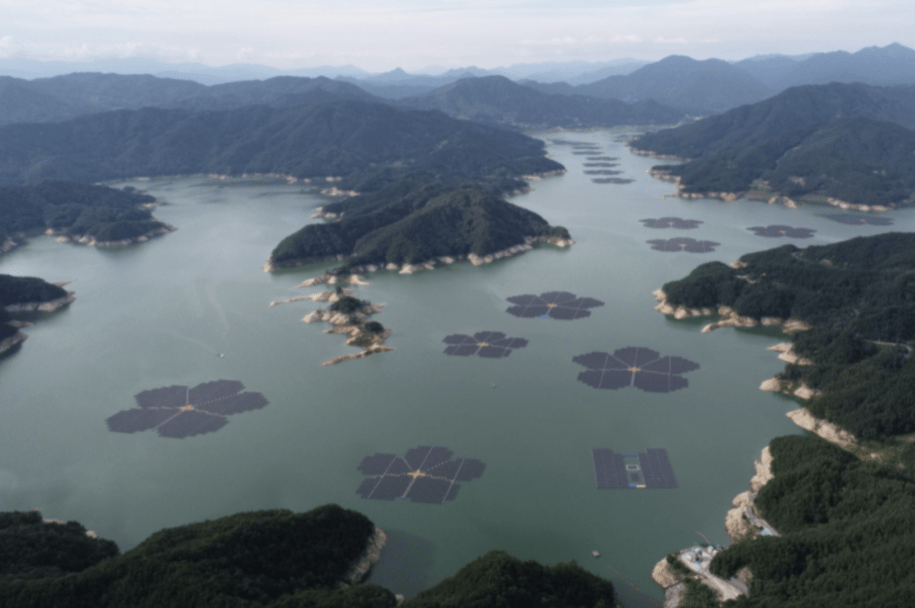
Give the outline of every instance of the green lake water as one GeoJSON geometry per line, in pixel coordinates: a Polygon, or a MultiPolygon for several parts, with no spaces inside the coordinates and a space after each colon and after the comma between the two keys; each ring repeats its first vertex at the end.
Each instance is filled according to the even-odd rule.
{"type": "Polygon", "coordinates": [[[456,572],[458,568],[492,548],[548,564],[572,560],[613,581],[627,607],[652,605],[589,552],[597,548],[605,561],[656,600],[664,595],[649,577],[652,566],[668,552],[702,541],[697,532],[726,545],[724,518],[733,496],[747,489],[755,458],[772,437],[800,432],[783,414],[799,405],[792,399],[759,391],[758,385],[784,367],[767,347],[786,339],[776,331],[722,329],[710,334],[699,333],[706,320],[670,321],[654,310],[652,291],[708,260],[732,262],[742,254],[790,242],[754,236],[748,226],[782,224],[817,229],[814,238],[789,241],[803,246],[912,227],[915,214],[897,210],[894,227],[848,226],[820,217],[837,211],[811,205],[796,211],[746,200],[732,203],[661,198],[674,188],[645,174],[658,161],[629,154],[613,132],[541,134],[601,144],[602,153],[618,157],[627,185],[594,185],[570,147],[550,144],[550,152],[569,173],[533,183],[534,190],[511,200],[570,230],[576,244],[567,250],[549,246],[478,268],[465,263],[407,276],[380,270],[356,296],[386,306],[374,319],[393,330],[392,352],[325,368],[319,363],[351,351],[340,336],[322,334],[327,324],[302,324],[301,317],[323,305],[308,301],[269,307],[271,301],[323,290],[294,288],[330,265],[266,274],[259,268],[278,240],[302,226],[325,199],[301,186],[266,180],[222,182],[200,177],[125,182],[166,201],[154,214],[179,230],[147,243],[109,251],[39,238],[0,258],[0,272],[70,282],[77,299],[70,307],[38,318],[21,350],[0,362],[0,511],[39,508],[46,517],[78,521],[127,550],[158,529],[255,509],[284,508],[301,511],[331,502],[366,513],[391,539],[370,579],[408,597],[456,572]],[[216,379],[237,379],[270,400],[265,409],[233,415],[219,432],[178,440],[159,437],[154,431],[126,434],[108,432],[104,419],[134,405],[133,395],[147,389],[177,384],[190,386],[216,379]],[[355,493],[363,477],[356,469],[363,457],[379,452],[401,454],[419,445],[436,445],[487,463],[482,478],[462,484],[456,499],[441,506],[363,499],[355,493]],[[696,361],[701,368],[687,374],[688,388],[664,395],[635,389],[597,390],[575,380],[582,367],[571,361],[578,354],[639,345],[696,361]],[[627,453],[666,447],[679,484],[678,489],[596,490],[591,455],[597,446],[627,453]],[[605,301],[588,318],[572,321],[516,318],[505,313],[509,296],[559,290],[605,301]],[[501,360],[444,356],[445,335],[493,330],[530,340],[528,346],[501,360]],[[721,243],[712,254],[653,252],[646,240],[684,236],[721,243]],[[653,230],[637,220],[667,216],[703,220],[695,230],[653,230]]]}

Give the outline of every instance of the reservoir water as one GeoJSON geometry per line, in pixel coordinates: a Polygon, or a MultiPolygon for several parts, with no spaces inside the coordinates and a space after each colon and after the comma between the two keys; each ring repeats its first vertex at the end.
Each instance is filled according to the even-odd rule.
{"type": "Polygon", "coordinates": [[[388,271],[373,272],[355,295],[386,307],[374,318],[393,331],[392,352],[322,368],[321,362],[352,351],[339,336],[322,334],[327,325],[301,323],[302,316],[324,305],[308,301],[269,307],[272,301],[322,290],[294,288],[330,265],[265,274],[260,266],[279,240],[308,222],[314,208],[326,202],[316,191],[278,181],[167,178],[126,182],[165,201],[154,214],[179,230],[144,244],[110,250],[65,244],[43,236],[0,258],[0,272],[68,282],[78,299],[68,308],[40,317],[20,351],[0,361],[0,510],[40,509],[45,517],[78,521],[127,550],[159,529],[251,510],[281,508],[303,511],[331,502],[366,513],[391,539],[370,579],[408,597],[456,572],[459,567],[493,548],[548,564],[572,560],[613,581],[627,607],[652,604],[592,555],[591,550],[656,600],[664,594],[650,579],[651,568],[664,554],[700,542],[699,531],[715,543],[728,544],[723,521],[733,496],[747,489],[755,458],[772,437],[800,432],[783,414],[799,406],[795,400],[757,390],[784,366],[767,347],[786,339],[776,331],[723,329],[702,335],[704,320],[672,321],[653,310],[652,291],[706,261],[734,262],[741,254],[784,244],[821,244],[915,226],[912,211],[891,212],[895,227],[849,226],[825,219],[834,209],[807,205],[797,210],[744,200],[732,203],[661,198],[674,188],[645,174],[658,161],[629,154],[615,132],[543,133],[540,137],[599,143],[602,154],[618,157],[625,184],[594,184],[570,146],[549,144],[550,154],[569,169],[565,175],[532,182],[534,189],[511,200],[570,230],[577,243],[567,250],[547,246],[479,268],[463,263],[407,276],[388,271]],[[268,399],[267,408],[233,415],[219,432],[183,439],[108,432],[104,419],[135,404],[132,396],[146,389],[218,380],[239,380],[268,399]],[[441,446],[487,464],[482,477],[462,484],[455,500],[437,506],[401,500],[365,500],[355,493],[363,478],[356,466],[375,452],[401,454],[418,445],[441,446]],[[597,390],[577,381],[576,355],[639,345],[700,363],[685,389],[665,394],[635,389],[597,390]],[[679,485],[676,489],[596,490],[591,448],[630,453],[665,447],[679,485]],[[603,300],[588,318],[571,321],[517,318],[506,313],[508,296],[560,290],[603,300]],[[495,329],[530,342],[504,359],[443,355],[445,335],[495,329]],[[711,254],[653,251],[647,240],[686,237],[721,243],[711,254]],[[811,239],[772,239],[755,236],[746,227],[785,224],[817,230],[811,239]],[[649,229],[638,220],[668,216],[702,220],[697,230],[649,229]]]}

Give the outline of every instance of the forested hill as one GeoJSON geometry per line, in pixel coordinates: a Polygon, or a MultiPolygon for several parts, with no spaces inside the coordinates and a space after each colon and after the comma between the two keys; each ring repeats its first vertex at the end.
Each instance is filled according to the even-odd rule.
{"type": "Polygon", "coordinates": [[[152,109],[103,113],[59,123],[10,125],[0,128],[0,184],[17,184],[38,179],[67,179],[90,182],[142,175],[277,173],[306,178],[349,175],[371,168],[390,166],[462,174],[475,178],[491,176],[517,176],[561,170],[561,165],[545,157],[543,142],[524,135],[451,118],[437,112],[398,110],[387,105],[361,101],[344,101],[331,104],[283,109],[255,106],[223,112],[152,109]]]}
{"type": "MultiPolygon", "coordinates": [[[[365,555],[376,528],[363,514],[330,504],[299,514],[284,510],[250,512],[158,531],[132,550],[119,555],[113,542],[88,537],[79,523],[42,523],[39,513],[0,513],[0,605],[19,608],[117,608],[208,607],[233,608],[395,608],[399,602],[392,592],[380,586],[349,581],[350,568],[365,555]]],[[[574,563],[545,567],[532,561],[524,562],[500,552],[491,552],[462,569],[459,573],[400,606],[422,608],[471,605],[480,608],[535,605],[553,607],[610,608],[615,605],[613,584],[583,570],[574,563]]]]}
{"type": "Polygon", "coordinates": [[[763,102],[734,109],[721,115],[676,128],[643,135],[629,143],[635,151],[689,159],[685,164],[654,167],[656,171],[678,177],[681,192],[697,194],[731,192],[742,194],[752,190],[792,197],[816,195],[862,205],[910,205],[915,188],[915,137],[911,130],[915,125],[915,87],[878,87],[856,84],[834,84],[796,87],[763,102]]]}
{"type": "Polygon", "coordinates": [[[910,606],[915,595],[915,575],[911,567],[915,560],[915,483],[911,476],[872,461],[864,462],[816,437],[789,436],[774,439],[770,445],[774,478],[760,489],[755,502],[763,517],[779,531],[780,537],[764,536],[735,543],[715,556],[710,565],[712,572],[727,579],[747,566],[752,574],[748,595],[726,604],[735,608],[858,608],[864,606],[910,606]]]}
{"type": "Polygon", "coordinates": [[[487,255],[525,242],[525,237],[553,237],[568,239],[569,233],[562,227],[552,227],[537,214],[507,202],[479,187],[458,183],[443,183],[432,176],[414,175],[403,179],[385,188],[328,205],[324,210],[343,216],[340,220],[328,223],[310,224],[282,240],[271,254],[270,262],[275,267],[318,261],[334,256],[344,256],[349,264],[418,264],[443,256],[487,255]]]}
{"type": "Polygon", "coordinates": [[[685,119],[684,113],[651,100],[626,103],[617,99],[602,99],[580,95],[564,96],[544,93],[516,83],[502,76],[488,76],[477,78],[466,78],[419,96],[401,100],[401,105],[421,109],[437,109],[451,116],[486,123],[502,124],[524,129],[607,127],[621,125],[673,124],[685,119]]]}
{"type": "Polygon", "coordinates": [[[915,408],[910,397],[915,389],[915,357],[911,356],[915,333],[915,233],[890,233],[869,237],[860,237],[834,244],[798,249],[791,245],[741,256],[742,267],[734,269],[717,261],[701,265],[683,279],[662,286],[669,304],[691,308],[730,306],[740,315],[758,319],[769,317],[801,319],[814,325],[812,329],[795,334],[793,341],[795,353],[814,362],[810,365],[789,364],[779,377],[784,386],[791,390],[802,383],[821,393],[806,403],[811,412],[838,424],[862,439],[884,439],[890,436],[915,432],[915,408]]]}

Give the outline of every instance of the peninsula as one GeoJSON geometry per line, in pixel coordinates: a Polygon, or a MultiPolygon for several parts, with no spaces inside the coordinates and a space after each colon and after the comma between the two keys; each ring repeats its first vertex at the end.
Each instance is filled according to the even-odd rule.
{"type": "Polygon", "coordinates": [[[65,290],[62,286],[49,283],[37,277],[22,277],[5,274],[0,274],[0,356],[12,350],[29,336],[20,330],[31,322],[16,320],[16,313],[41,312],[50,312],[72,303],[75,299],[74,292],[65,290]]]}
{"type": "MultiPolygon", "coordinates": [[[[686,278],[665,284],[656,294],[661,301],[659,311],[677,316],[720,316],[706,331],[718,326],[752,327],[758,325],[780,326],[792,335],[791,341],[776,348],[788,365],[774,380],[765,382],[763,388],[790,393],[809,400],[805,406],[814,417],[832,423],[860,440],[884,442],[915,431],[915,412],[909,402],[915,379],[915,363],[911,356],[915,332],[915,305],[909,296],[913,280],[911,270],[915,265],[915,233],[889,233],[800,249],[791,245],[745,255],[730,266],[715,261],[697,267],[686,278]]],[[[915,444],[902,451],[915,455],[915,444]]]]}

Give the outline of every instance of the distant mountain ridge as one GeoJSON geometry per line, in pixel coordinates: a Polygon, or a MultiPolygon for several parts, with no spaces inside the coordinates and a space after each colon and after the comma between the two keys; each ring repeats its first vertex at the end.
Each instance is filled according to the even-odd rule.
{"type": "Polygon", "coordinates": [[[403,106],[420,109],[435,109],[454,117],[486,123],[504,124],[524,129],[538,129],[558,127],[571,129],[623,125],[674,124],[684,119],[685,115],[681,112],[652,101],[638,102],[630,104],[614,99],[599,99],[582,95],[564,96],[544,93],[516,83],[501,75],[463,79],[420,96],[400,100],[403,106]]]}

